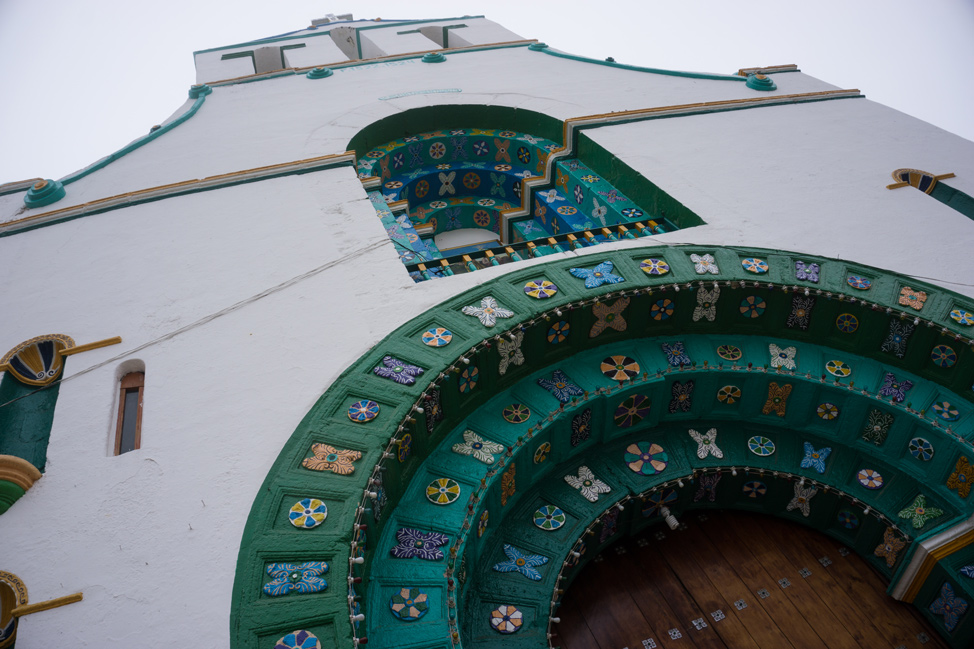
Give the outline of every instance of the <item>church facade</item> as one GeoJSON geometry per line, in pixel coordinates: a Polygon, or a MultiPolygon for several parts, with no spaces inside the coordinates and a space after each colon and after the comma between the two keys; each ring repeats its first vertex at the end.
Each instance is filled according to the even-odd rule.
{"type": "Polygon", "coordinates": [[[213,645],[246,648],[380,647],[557,647],[558,603],[580,569],[617,540],[705,508],[749,510],[797,521],[838,539],[889,580],[889,596],[913,604],[952,647],[974,643],[974,530],[969,482],[974,479],[974,295],[969,240],[974,228],[974,143],[784,65],[719,74],[678,72],[579,57],[509,31],[481,16],[391,22],[329,17],[297,32],[195,53],[197,78],[180,110],[127,147],[67,177],[0,184],[0,263],[6,280],[0,399],[0,647],[213,645]]]}

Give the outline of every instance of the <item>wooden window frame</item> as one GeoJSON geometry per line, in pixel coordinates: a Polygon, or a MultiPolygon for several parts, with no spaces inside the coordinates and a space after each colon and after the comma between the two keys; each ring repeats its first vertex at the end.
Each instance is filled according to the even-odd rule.
{"type": "Polygon", "coordinates": [[[139,449],[141,445],[141,427],[144,393],[144,372],[131,372],[120,378],[119,401],[114,448],[114,455],[122,455],[121,448],[123,427],[125,411],[126,393],[130,390],[138,388],[138,403],[136,411],[135,434],[133,450],[139,449]]]}

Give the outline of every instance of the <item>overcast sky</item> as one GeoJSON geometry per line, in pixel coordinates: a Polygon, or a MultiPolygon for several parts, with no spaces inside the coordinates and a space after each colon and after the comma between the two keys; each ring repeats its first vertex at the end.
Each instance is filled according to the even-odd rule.
{"type": "Polygon", "coordinates": [[[172,0],[160,3],[114,0],[0,0],[0,183],[36,177],[60,178],[117,150],[165,119],[182,104],[194,79],[192,51],[266,37],[306,27],[314,17],[350,12],[357,18],[412,19],[484,15],[526,38],[537,38],[560,50],[596,58],[614,57],[619,62],[660,68],[731,73],[742,67],[795,63],[806,73],[843,88],[857,88],[873,99],[974,141],[974,2],[967,0],[825,0],[802,4],[781,1],[617,0],[588,1],[494,0],[490,3],[408,0],[373,0],[361,14],[361,3],[302,0],[211,2],[204,0],[172,0]]]}

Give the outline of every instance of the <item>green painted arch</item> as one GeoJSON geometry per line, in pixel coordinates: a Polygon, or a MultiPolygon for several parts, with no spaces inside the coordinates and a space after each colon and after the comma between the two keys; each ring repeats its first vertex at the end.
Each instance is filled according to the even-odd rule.
{"type": "MultiPolygon", "coordinates": [[[[736,507],[744,467],[804,477],[830,487],[814,498],[809,523],[828,532],[837,510],[855,498],[908,532],[910,542],[887,575],[896,583],[919,543],[962,524],[972,512],[970,501],[945,485],[960,457],[971,457],[974,417],[970,329],[951,318],[952,310],[971,311],[968,298],[905,277],[849,262],[766,250],[661,246],[623,249],[544,264],[506,274],[447,301],[396,330],[345,372],[306,416],[280,454],[256,498],[241,542],[231,613],[233,647],[270,647],[287,632],[307,628],[327,646],[354,646],[354,637],[367,637],[381,647],[390,628],[418,647],[448,647],[454,628],[463,645],[501,644],[482,616],[499,573],[491,574],[499,548],[541,496],[572,510],[579,528],[601,533],[597,519],[613,501],[571,502],[562,471],[588,452],[597,474],[610,476],[620,496],[630,498],[696,472],[724,470],[714,506],[736,507]],[[536,382],[537,375],[560,367],[589,391],[589,401],[599,407],[599,454],[563,442],[580,403],[561,410],[536,382]],[[327,590],[270,597],[263,593],[269,563],[328,561],[327,590]],[[398,527],[409,525],[429,532],[450,524],[446,558],[438,562],[393,559],[388,551],[398,527]],[[479,465],[483,496],[468,504],[467,493],[480,488],[474,460],[449,451],[467,426],[512,448],[504,469],[479,465]],[[634,479],[618,455],[630,442],[658,440],[674,459],[659,477],[634,479]],[[388,589],[396,585],[421,587],[440,594],[425,619],[406,625],[388,612],[388,589]],[[591,361],[616,349],[639,359],[641,370],[631,385],[603,381],[596,395],[598,372],[591,361]],[[350,475],[304,469],[314,442],[362,453],[350,475]],[[417,496],[434,473],[461,481],[461,501],[430,516],[417,496]],[[654,417],[629,433],[615,430],[610,414],[628,394],[646,391],[654,417]],[[742,460],[741,436],[753,429],[775,435],[780,448],[768,466],[742,460]],[[309,496],[322,499],[329,507],[326,522],[312,529],[296,529],[286,515],[292,504],[309,496]],[[387,354],[425,369],[413,385],[401,385],[371,373],[387,354]],[[919,492],[945,513],[916,531],[896,515],[919,492]],[[460,311],[488,296],[515,313],[491,329],[460,311]],[[697,461],[687,429],[702,432],[715,425],[725,458],[697,461]],[[591,268],[606,260],[625,281],[588,290],[569,268],[591,268]],[[886,441],[878,446],[859,439],[870,407],[894,416],[886,441]],[[515,436],[494,403],[512,395],[532,408],[532,417],[515,436]],[[761,412],[770,381],[795,385],[784,418],[761,412]],[[799,466],[803,441],[834,447],[825,475],[799,466]],[[626,299],[624,332],[609,328],[591,337],[597,313],[626,299]],[[902,404],[876,395],[886,372],[915,382],[902,404]],[[524,364],[510,363],[501,375],[498,342],[522,331],[524,364]],[[690,412],[668,413],[674,381],[697,380],[690,412]],[[794,301],[806,292],[816,299],[807,329],[786,326],[794,301]],[[769,343],[797,347],[796,373],[770,367],[769,343]],[[881,349],[893,325],[915,323],[901,357],[881,349]],[[681,369],[667,365],[660,343],[684,342],[695,365],[681,369]],[[373,398],[381,409],[374,421],[358,425],[345,416],[350,404],[373,398]],[[931,461],[921,463],[902,448],[921,431],[937,450],[931,461]],[[877,469],[888,483],[876,496],[853,482],[860,467],[877,469]],[[743,397],[733,412],[719,412],[716,394],[725,382],[740,386],[743,397]],[[716,281],[720,289],[712,322],[705,315],[693,320],[701,290],[710,291],[716,281]],[[539,301],[525,294],[524,283],[544,279],[559,285],[558,294],[539,301]],[[534,443],[553,438],[549,473],[534,471],[534,443]],[[424,346],[421,333],[432,327],[448,327],[454,337],[446,347],[424,346]],[[829,397],[841,410],[836,422],[820,421],[809,408],[829,397]],[[507,504],[498,507],[504,472],[514,462],[516,490],[507,504]],[[763,299],[766,309],[757,319],[742,316],[741,303],[754,294],[763,299]],[[697,275],[691,255],[713,254],[718,274],[697,275]],[[950,367],[937,366],[930,354],[937,345],[949,345],[958,358],[950,367]],[[854,374],[838,381],[822,368],[832,358],[848,362],[854,374]],[[820,264],[819,283],[797,279],[795,261],[820,264]],[[716,355],[716,345],[734,344],[744,351],[738,367],[716,355]],[[939,420],[931,405],[945,400],[960,408],[956,421],[939,420]],[[555,346],[547,340],[552,323],[568,321],[572,334],[555,346]],[[640,266],[648,258],[664,260],[671,270],[666,275],[648,275],[640,266]],[[673,301],[672,317],[658,321],[651,310],[660,299],[673,301]],[[767,261],[769,272],[755,275],[745,270],[744,261],[754,256],[767,261]],[[843,312],[857,316],[855,333],[840,332],[835,321],[843,312]],[[485,507],[491,512],[489,532],[478,540],[476,519],[485,507]],[[479,384],[471,392],[458,390],[476,366],[479,384]],[[904,303],[899,298],[925,292],[920,311],[904,303]],[[869,290],[856,290],[846,280],[853,275],[870,280],[869,290]],[[463,601],[448,579],[474,602],[469,610],[448,605],[463,601]],[[467,579],[461,587],[455,575],[468,555],[467,579]],[[365,616],[353,631],[349,603],[365,616]],[[408,458],[397,459],[405,436],[410,438],[408,458]],[[449,473],[459,459],[468,462],[463,472],[449,473]],[[452,558],[448,548],[463,539],[452,558]]],[[[538,583],[521,578],[515,603],[533,609],[520,632],[503,638],[504,646],[543,646],[558,571],[578,536],[551,549],[531,543],[521,549],[548,552],[550,569],[538,583]]],[[[913,601],[937,625],[927,608],[947,580],[962,596],[969,593],[957,572],[972,550],[967,546],[938,561],[913,601]]],[[[848,545],[869,558],[887,524],[857,504],[864,525],[848,545]]],[[[621,534],[661,520],[641,518],[641,508],[627,503],[619,523],[621,534]]],[[[948,637],[954,646],[966,646],[974,633],[970,620],[964,619],[948,637]]],[[[769,486],[767,511],[795,516],[780,507],[789,491],[769,486]]],[[[689,486],[675,508],[678,514],[693,507],[689,486]]]]}

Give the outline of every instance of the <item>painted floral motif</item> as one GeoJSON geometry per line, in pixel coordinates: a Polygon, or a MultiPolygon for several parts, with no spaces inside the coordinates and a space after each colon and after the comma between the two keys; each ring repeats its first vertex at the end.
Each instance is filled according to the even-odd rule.
{"type": "Polygon", "coordinates": [[[617,275],[612,272],[614,268],[613,262],[608,260],[599,264],[592,269],[578,268],[570,268],[569,271],[573,276],[585,280],[585,287],[590,289],[599,287],[605,284],[615,284],[625,281],[623,277],[617,275]]]}
{"type": "Polygon", "coordinates": [[[646,497],[642,498],[643,503],[641,511],[643,517],[651,517],[660,514],[663,507],[667,507],[678,499],[678,495],[675,489],[666,489],[661,491],[655,492],[646,497]]]}
{"type": "Polygon", "coordinates": [[[566,321],[559,321],[550,327],[547,334],[547,341],[552,344],[557,344],[566,340],[570,332],[570,324],[566,321]]]}
{"type": "Polygon", "coordinates": [[[551,451],[551,444],[548,442],[544,442],[538,446],[534,453],[533,458],[534,464],[541,464],[547,459],[551,451]]]}
{"type": "Polygon", "coordinates": [[[602,520],[602,529],[600,535],[600,543],[603,543],[618,531],[618,525],[619,509],[613,507],[610,511],[603,515],[602,520]]]}
{"type": "Polygon", "coordinates": [[[841,313],[836,319],[835,323],[836,327],[840,332],[847,333],[853,333],[858,329],[859,321],[855,315],[848,313],[841,313]]]}
{"type": "Polygon", "coordinates": [[[644,259],[640,264],[640,269],[647,274],[657,276],[669,273],[670,267],[663,259],[650,258],[648,259],[644,259]]]}
{"type": "Polygon", "coordinates": [[[828,402],[820,403],[816,410],[816,414],[824,420],[831,421],[838,417],[839,411],[837,407],[833,404],[828,402]]]}
{"type": "Polygon", "coordinates": [[[765,483],[761,481],[751,481],[743,485],[742,490],[745,496],[754,499],[756,499],[767,494],[767,487],[765,483]]]}
{"type": "Polygon", "coordinates": [[[449,542],[449,536],[436,532],[424,532],[410,528],[400,528],[396,534],[398,544],[389,550],[393,556],[400,559],[418,558],[426,560],[441,560],[445,555],[440,548],[449,542]]]}
{"type": "Polygon", "coordinates": [[[622,355],[615,355],[607,358],[602,361],[600,366],[600,370],[608,379],[616,381],[625,381],[633,378],[638,375],[640,368],[638,362],[630,357],[622,355]]]}
{"type": "Polygon", "coordinates": [[[317,637],[309,631],[303,630],[299,630],[290,633],[279,639],[273,649],[321,649],[321,644],[317,637]]]}
{"type": "Polygon", "coordinates": [[[514,495],[516,491],[516,465],[512,463],[506,471],[501,475],[501,505],[506,506],[508,499],[514,495]]]}
{"type": "Polygon", "coordinates": [[[949,632],[953,631],[956,627],[960,618],[966,611],[968,607],[968,601],[956,596],[952,587],[949,582],[944,582],[941,588],[940,595],[928,608],[934,614],[943,616],[945,629],[949,632]]]}
{"type": "Polygon", "coordinates": [[[522,345],[524,337],[524,331],[517,330],[511,339],[506,338],[502,338],[497,342],[497,346],[500,357],[498,370],[499,374],[503,376],[511,365],[520,366],[526,361],[522,349],[522,345]]]}
{"type": "Polygon", "coordinates": [[[611,306],[605,303],[599,302],[592,305],[592,312],[596,319],[589,333],[590,338],[596,337],[609,328],[622,332],[627,329],[627,323],[622,314],[630,302],[630,298],[624,297],[616,300],[611,306]]]}
{"type": "Polygon", "coordinates": [[[802,261],[795,261],[795,275],[797,280],[805,281],[809,281],[813,283],[818,283],[820,267],[818,263],[811,263],[807,265],[802,261]]]}
{"type": "Polygon", "coordinates": [[[429,154],[431,158],[435,159],[439,159],[443,157],[446,152],[446,148],[444,144],[440,142],[434,142],[429,148],[429,154]]]}
{"type": "Polygon", "coordinates": [[[698,321],[704,318],[709,321],[714,321],[716,316],[716,306],[720,293],[719,287],[715,285],[712,290],[708,290],[701,288],[697,291],[697,305],[694,310],[692,316],[692,321],[698,321]]]}
{"type": "Polygon", "coordinates": [[[763,297],[756,295],[751,295],[742,300],[739,307],[740,312],[744,317],[753,319],[761,316],[766,311],[767,303],[763,297]]]}
{"type": "Polygon", "coordinates": [[[441,327],[438,327],[429,329],[422,334],[422,342],[427,345],[433,347],[441,347],[445,346],[451,342],[453,337],[452,332],[445,328],[441,327]]]}
{"type": "Polygon", "coordinates": [[[768,389],[768,397],[762,409],[762,414],[769,414],[773,412],[780,417],[784,417],[786,413],[787,400],[792,391],[793,387],[790,383],[780,386],[775,382],[770,382],[768,389]]]}
{"type": "Polygon", "coordinates": [[[562,215],[568,216],[577,213],[578,211],[577,209],[571,206],[562,206],[557,208],[557,212],[562,215]]]}
{"type": "Polygon", "coordinates": [[[382,360],[382,365],[373,368],[373,373],[380,377],[387,378],[404,385],[411,385],[415,382],[416,378],[424,373],[424,369],[417,366],[408,364],[392,356],[385,356],[382,360]]]}
{"type": "Polygon", "coordinates": [[[768,272],[769,267],[766,261],[758,258],[753,258],[749,257],[742,260],[742,267],[747,271],[756,274],[764,274],[768,272]]]}
{"type": "Polygon", "coordinates": [[[806,488],[796,481],[794,489],[794,496],[786,507],[787,512],[797,509],[807,518],[810,514],[810,501],[817,493],[818,489],[810,486],[806,488]]]}
{"type": "Polygon", "coordinates": [[[468,429],[463,434],[464,442],[455,444],[451,447],[453,452],[461,455],[471,455],[476,459],[486,464],[492,464],[495,460],[494,454],[504,452],[504,445],[486,440],[473,431],[468,429]]]}
{"type": "Polygon", "coordinates": [[[691,253],[690,258],[694,264],[695,272],[698,274],[719,274],[719,268],[713,255],[709,254],[699,255],[691,253]]]}
{"type": "Polygon", "coordinates": [[[705,435],[693,429],[689,429],[688,434],[697,444],[696,456],[700,459],[705,459],[709,455],[719,459],[723,458],[723,452],[716,444],[717,428],[710,428],[705,435]]]}
{"type": "Polygon", "coordinates": [[[390,598],[390,609],[393,615],[398,619],[407,622],[418,620],[424,616],[429,610],[428,595],[418,588],[402,588],[390,598]]]}
{"type": "Polygon", "coordinates": [[[523,623],[523,613],[516,606],[510,605],[502,605],[492,611],[489,621],[492,628],[496,631],[502,634],[510,634],[514,633],[520,629],[523,623]]]}
{"type": "Polygon", "coordinates": [[[885,559],[888,568],[892,568],[897,560],[897,553],[906,547],[906,540],[896,535],[892,527],[885,530],[882,542],[875,548],[874,553],[875,556],[885,559]]]}
{"type": "Polygon", "coordinates": [[[682,365],[690,365],[692,362],[686,351],[685,346],[683,342],[675,342],[673,343],[661,343],[661,349],[666,355],[668,363],[674,367],[679,367],[682,365]]]}
{"type": "Polygon", "coordinates": [[[440,389],[434,389],[429,392],[423,397],[425,414],[425,421],[428,434],[432,433],[436,423],[443,420],[444,414],[441,403],[440,389]]]}
{"type": "Polygon", "coordinates": [[[495,299],[491,296],[487,296],[481,300],[481,307],[465,306],[461,309],[464,314],[477,317],[484,326],[489,327],[495,326],[497,318],[509,318],[513,316],[514,312],[500,307],[495,299]]]}
{"type": "Polygon", "coordinates": [[[934,455],[934,449],[931,443],[923,437],[913,437],[908,444],[908,449],[911,455],[915,458],[922,461],[929,461],[934,455]]]}
{"type": "Polygon", "coordinates": [[[349,408],[347,414],[349,419],[357,423],[366,423],[373,420],[378,415],[380,408],[378,404],[374,401],[368,400],[363,400],[353,403],[349,408]]]}
{"type": "Polygon", "coordinates": [[[329,570],[328,563],[320,561],[298,563],[273,563],[267,566],[266,572],[272,579],[263,586],[263,593],[273,597],[285,595],[294,592],[305,594],[319,592],[327,588],[328,584],[321,576],[329,570]]]}
{"type": "Polygon", "coordinates": [[[959,324],[967,326],[974,325],[974,313],[958,308],[950,310],[950,317],[959,324]]]}
{"type": "Polygon", "coordinates": [[[529,296],[538,299],[546,299],[555,295],[559,288],[553,283],[547,280],[535,280],[525,284],[524,289],[525,293],[529,296]]]}
{"type": "Polygon", "coordinates": [[[969,578],[974,579],[974,565],[969,565],[962,567],[959,571],[960,573],[969,578]]]}
{"type": "Polygon", "coordinates": [[[315,442],[310,448],[315,457],[305,458],[301,465],[311,470],[320,471],[331,471],[339,475],[350,475],[355,469],[353,462],[361,458],[362,452],[350,450],[339,450],[329,445],[315,442]]]}
{"type": "Polygon", "coordinates": [[[781,348],[773,343],[769,345],[770,363],[771,367],[776,368],[782,367],[786,369],[796,369],[797,364],[795,360],[797,352],[796,347],[792,346],[781,348]]]}
{"type": "Polygon", "coordinates": [[[868,279],[860,276],[854,275],[850,275],[847,279],[848,285],[858,290],[868,290],[871,286],[871,281],[868,279]]]}
{"type": "Polygon", "coordinates": [[[552,371],[551,378],[542,378],[537,380],[537,384],[548,391],[561,403],[567,403],[571,401],[572,397],[582,396],[585,392],[580,387],[571,381],[563,371],[559,370],[552,371]]]}
{"type": "Polygon", "coordinates": [[[881,474],[876,470],[865,468],[867,469],[861,469],[857,474],[857,479],[859,483],[867,489],[876,490],[882,488],[884,480],[881,474]]]}
{"type": "Polygon", "coordinates": [[[627,447],[624,456],[624,461],[630,470],[640,475],[649,476],[662,472],[668,464],[668,456],[664,449],[657,444],[643,441],[631,444],[627,447]]]}
{"type": "Polygon", "coordinates": [[[967,498],[970,493],[972,481],[974,483],[974,466],[971,465],[967,457],[961,456],[955,465],[955,469],[948,478],[946,485],[949,489],[957,491],[958,495],[963,498],[967,498]]]}
{"type": "Polygon", "coordinates": [[[756,455],[763,457],[771,456],[775,451],[775,445],[769,438],[762,436],[752,436],[747,443],[749,450],[756,455]]]}
{"type": "Polygon", "coordinates": [[[641,209],[635,208],[624,208],[621,212],[624,217],[631,219],[638,219],[643,217],[644,213],[641,209]]]}
{"type": "Polygon", "coordinates": [[[839,525],[847,529],[854,529],[858,528],[860,523],[858,515],[848,508],[842,508],[837,515],[837,521],[839,525]]]}
{"type": "Polygon", "coordinates": [[[824,474],[826,467],[826,462],[832,450],[831,447],[825,447],[821,449],[815,449],[812,444],[806,441],[803,446],[804,448],[804,456],[800,463],[801,468],[813,468],[820,474],[824,474]]]}
{"type": "Polygon", "coordinates": [[[301,529],[310,529],[318,526],[327,518],[327,506],[321,500],[313,498],[306,498],[297,502],[290,508],[288,516],[290,523],[294,526],[301,529]]]}
{"type": "Polygon", "coordinates": [[[388,498],[386,494],[385,489],[380,486],[377,486],[374,492],[375,496],[371,498],[372,502],[373,516],[376,522],[380,521],[382,512],[388,502],[388,498]]]}
{"type": "Polygon", "coordinates": [[[730,361],[738,361],[742,356],[742,351],[737,347],[733,345],[722,345],[717,348],[717,353],[722,359],[730,361]]]}
{"type": "Polygon", "coordinates": [[[931,406],[937,416],[947,421],[955,421],[960,417],[959,410],[947,401],[943,401],[941,402],[936,402],[931,406]]]}
{"type": "Polygon", "coordinates": [[[675,380],[671,387],[671,398],[668,409],[670,413],[676,413],[678,410],[684,412],[689,412],[692,406],[692,397],[695,384],[693,380],[689,380],[683,383],[675,380]]]}
{"type": "Polygon", "coordinates": [[[914,529],[922,529],[926,523],[940,516],[944,513],[941,509],[926,506],[926,497],[922,494],[918,494],[912,503],[902,510],[897,514],[899,518],[910,521],[914,529]]]}
{"type": "Polygon", "coordinates": [[[438,478],[429,484],[426,491],[426,496],[429,501],[437,505],[447,505],[453,503],[459,498],[461,491],[460,485],[454,480],[447,478],[438,478]]]}
{"type": "Polygon", "coordinates": [[[651,308],[650,315],[654,320],[661,321],[669,319],[673,314],[675,305],[672,300],[664,298],[655,302],[651,308]]]}
{"type": "Polygon", "coordinates": [[[578,468],[577,475],[568,475],[564,476],[564,480],[571,486],[579,490],[582,496],[591,502],[595,502],[599,499],[599,494],[609,493],[611,489],[607,484],[596,478],[594,474],[588,467],[583,465],[578,468]]]}
{"type": "Polygon", "coordinates": [[[508,544],[504,544],[504,550],[507,560],[493,566],[493,570],[504,573],[513,572],[517,572],[529,579],[535,581],[540,581],[542,578],[541,574],[536,568],[547,563],[549,559],[542,555],[534,555],[525,553],[508,544]]]}
{"type": "Polygon", "coordinates": [[[563,511],[558,507],[551,505],[544,505],[537,510],[534,514],[533,519],[534,524],[541,529],[547,531],[553,531],[562,527],[566,521],[566,517],[563,511]]]}
{"type": "Polygon", "coordinates": [[[590,174],[588,175],[581,176],[581,180],[582,180],[589,183],[593,183],[599,181],[599,177],[590,174]]]}
{"type": "Polygon", "coordinates": [[[796,327],[806,331],[810,323],[810,317],[812,309],[815,304],[815,297],[804,297],[796,295],[792,299],[792,309],[786,321],[787,326],[794,328],[796,327]]]}
{"type": "Polygon", "coordinates": [[[398,445],[397,456],[399,463],[404,463],[408,458],[411,452],[411,446],[412,438],[411,434],[407,433],[402,436],[402,437],[397,443],[398,445]]]}
{"type": "Polygon", "coordinates": [[[462,372],[458,381],[458,389],[460,393],[467,393],[473,390],[476,386],[479,376],[479,369],[475,366],[470,366],[462,372]]]}
{"type": "Polygon", "coordinates": [[[909,287],[902,287],[898,299],[898,303],[904,306],[908,306],[918,311],[922,310],[928,295],[922,291],[916,291],[909,287]]]}
{"type": "Polygon", "coordinates": [[[862,438],[864,441],[871,442],[878,446],[882,445],[885,441],[888,435],[889,429],[895,418],[890,414],[873,408],[869,413],[863,432],[862,438]]]}
{"type": "Polygon", "coordinates": [[[694,502],[698,502],[706,496],[710,502],[714,502],[716,498],[716,487],[722,476],[721,472],[713,474],[705,474],[700,477],[698,489],[693,499],[694,502]]]}
{"type": "Polygon", "coordinates": [[[591,426],[592,412],[589,407],[582,412],[574,416],[572,420],[570,442],[572,447],[576,447],[583,442],[589,439],[591,431],[591,426]]]}
{"type": "Polygon", "coordinates": [[[619,404],[614,413],[614,421],[617,426],[623,428],[628,428],[638,423],[648,415],[651,409],[651,401],[647,396],[640,394],[634,394],[619,404]]]}
{"type": "Polygon", "coordinates": [[[946,345],[940,344],[934,347],[931,351],[931,359],[937,367],[948,368],[954,365],[957,360],[957,354],[952,348],[946,345]]]}
{"type": "Polygon", "coordinates": [[[906,392],[913,387],[913,383],[908,380],[899,380],[892,373],[888,372],[884,374],[883,384],[879,391],[879,396],[889,397],[895,402],[899,403],[905,400],[906,392]]]}
{"type": "Polygon", "coordinates": [[[530,409],[526,405],[514,403],[508,406],[503,409],[502,414],[503,418],[508,422],[514,424],[518,424],[526,422],[529,418],[531,413],[530,409]]]}
{"type": "Polygon", "coordinates": [[[732,385],[725,385],[717,391],[717,398],[720,403],[732,404],[740,400],[742,393],[739,387],[732,385]]]}
{"type": "Polygon", "coordinates": [[[489,514],[488,510],[484,510],[481,514],[478,520],[478,524],[477,529],[478,538],[482,537],[487,528],[489,519],[489,514]]]}
{"type": "Polygon", "coordinates": [[[881,346],[881,350],[887,352],[891,352],[899,358],[903,358],[906,352],[907,341],[916,327],[911,323],[902,322],[892,318],[889,323],[889,332],[887,337],[881,346]]]}

